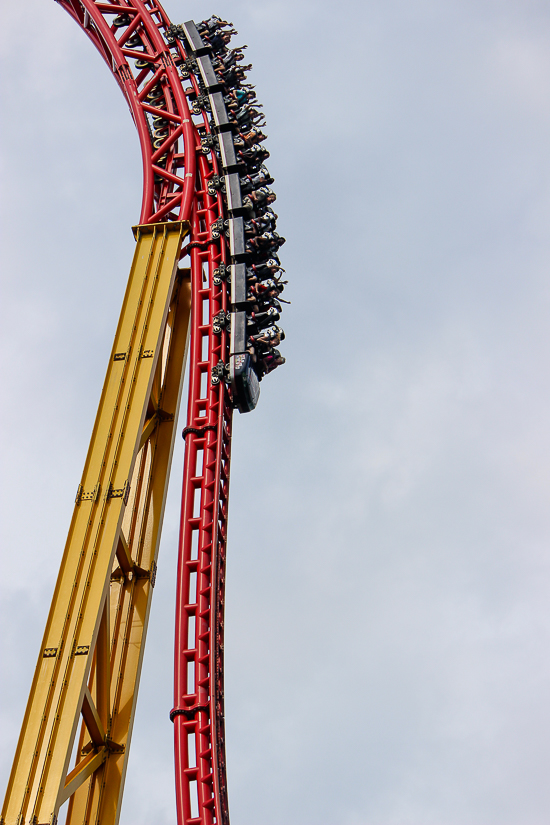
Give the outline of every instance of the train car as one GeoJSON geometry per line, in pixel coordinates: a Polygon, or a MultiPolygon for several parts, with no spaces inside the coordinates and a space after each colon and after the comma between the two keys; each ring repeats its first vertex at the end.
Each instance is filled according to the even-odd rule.
{"type": "MultiPolygon", "coordinates": [[[[231,326],[229,372],[228,376],[231,387],[234,405],[241,413],[250,412],[256,407],[260,393],[260,388],[258,378],[253,368],[252,355],[246,350],[247,320],[245,311],[236,311],[231,314],[231,326]]],[[[232,283],[232,291],[234,296],[238,279],[238,267],[234,267],[232,283]]]]}

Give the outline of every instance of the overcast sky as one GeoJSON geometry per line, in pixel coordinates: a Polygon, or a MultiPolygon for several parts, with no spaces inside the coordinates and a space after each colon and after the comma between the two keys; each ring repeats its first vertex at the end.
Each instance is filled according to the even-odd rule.
{"type": "MultiPolygon", "coordinates": [[[[227,584],[226,701],[229,798],[233,825],[547,825],[550,820],[550,278],[550,4],[541,0],[305,0],[220,0],[219,6],[169,0],[164,4],[174,23],[219,13],[233,21],[254,65],[253,79],[266,114],[281,233],[289,239],[282,251],[292,305],[284,314],[286,365],[264,381],[258,411],[235,419],[227,584]]],[[[54,0],[2,1],[2,388],[0,794],[4,793],[83,464],[133,251],[131,227],[140,216],[141,168],[138,140],[126,104],[98,52],[54,0]]],[[[174,587],[183,445],[178,437],[121,825],[175,825],[171,721],[174,587]]]]}

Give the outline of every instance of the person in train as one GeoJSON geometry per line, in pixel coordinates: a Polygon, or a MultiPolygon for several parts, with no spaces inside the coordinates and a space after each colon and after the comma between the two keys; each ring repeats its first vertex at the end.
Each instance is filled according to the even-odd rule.
{"type": "Polygon", "coordinates": [[[228,87],[243,85],[246,78],[246,72],[252,68],[252,64],[245,66],[236,66],[226,71],[222,66],[215,70],[221,83],[228,87]]]}
{"type": "Polygon", "coordinates": [[[261,234],[246,238],[246,244],[253,250],[258,252],[263,251],[265,255],[270,257],[275,252],[286,242],[285,238],[281,236],[276,232],[272,231],[266,231],[261,234]]]}
{"type": "Polygon", "coordinates": [[[264,108],[257,101],[256,93],[251,89],[237,88],[235,89],[229,89],[224,96],[224,101],[229,108],[240,108],[246,104],[264,108]]]}
{"type": "Polygon", "coordinates": [[[272,206],[264,204],[264,207],[261,214],[256,215],[250,220],[254,220],[258,226],[264,228],[264,231],[271,228],[275,228],[278,216],[273,210],[272,206]]]}
{"type": "Polygon", "coordinates": [[[263,163],[255,174],[248,174],[240,178],[241,193],[246,194],[252,191],[255,191],[261,188],[269,185],[274,182],[274,180],[266,166],[263,163]]]}
{"type": "Polygon", "coordinates": [[[276,325],[263,330],[259,333],[249,336],[249,341],[253,347],[264,344],[273,347],[278,346],[285,337],[284,331],[276,325]]]}
{"type": "Polygon", "coordinates": [[[244,53],[240,50],[226,50],[221,52],[211,58],[212,68],[218,73],[223,73],[227,83],[228,73],[240,71],[241,69],[246,71],[245,67],[237,66],[237,63],[244,60],[244,53]]]}
{"type": "Polygon", "coordinates": [[[235,136],[233,141],[235,148],[241,148],[239,149],[250,148],[265,140],[267,136],[259,130],[253,129],[248,132],[240,132],[235,136]]]}
{"type": "Polygon", "coordinates": [[[261,143],[266,140],[268,136],[259,129],[254,128],[247,131],[243,131],[238,134],[244,141],[246,147],[250,147],[261,143]]]}
{"type": "Polygon", "coordinates": [[[285,243],[285,239],[280,236],[275,232],[265,232],[261,234],[246,238],[246,249],[251,252],[258,253],[262,253],[265,255],[270,255],[275,252],[285,243]]]}
{"type": "Polygon", "coordinates": [[[275,307],[269,307],[268,309],[256,312],[252,311],[247,313],[247,330],[249,334],[257,334],[262,330],[272,325],[280,319],[280,315],[275,307]]]}
{"type": "Polygon", "coordinates": [[[247,291],[247,301],[252,305],[262,307],[265,305],[272,305],[280,310],[281,306],[279,302],[279,298],[280,294],[284,288],[284,285],[276,283],[272,278],[265,282],[259,282],[250,285],[247,291]]]}
{"type": "Polygon", "coordinates": [[[286,359],[281,354],[279,350],[274,348],[270,348],[262,352],[262,354],[258,353],[257,361],[254,367],[259,380],[261,380],[263,376],[268,374],[273,371],[279,366],[285,363],[286,359]]]}
{"type": "Polygon", "coordinates": [[[253,219],[246,221],[243,223],[244,231],[245,236],[249,237],[253,236],[257,234],[261,234],[262,229],[258,227],[256,220],[253,219]]]}
{"type": "Polygon", "coordinates": [[[266,124],[265,116],[256,109],[245,103],[241,108],[234,110],[228,109],[228,117],[231,123],[240,131],[249,131],[253,129],[263,128],[266,124]]]}
{"type": "MultiPolygon", "coordinates": [[[[255,94],[251,91],[250,96],[247,92],[245,96],[231,97],[227,94],[224,96],[226,108],[229,114],[236,116],[239,112],[242,119],[242,113],[254,111],[254,112],[263,107],[255,98],[255,94]]],[[[234,92],[236,90],[230,90],[234,92]]]]}
{"type": "Polygon", "coordinates": [[[255,143],[247,147],[238,149],[237,153],[239,160],[239,162],[244,163],[249,173],[253,171],[257,171],[263,163],[266,158],[269,157],[269,153],[267,149],[257,143],[255,143]]]}
{"type": "Polygon", "coordinates": [[[243,200],[243,207],[248,211],[256,211],[260,207],[269,207],[276,199],[276,194],[268,186],[262,186],[257,189],[250,192],[243,200]]]}
{"type": "Polygon", "coordinates": [[[237,150],[236,154],[238,163],[244,166],[247,174],[255,174],[270,155],[269,151],[263,147],[255,145],[249,150],[237,150]],[[252,150],[260,150],[256,151],[252,152],[252,150]]]}
{"type": "Polygon", "coordinates": [[[233,27],[233,24],[227,21],[223,20],[217,15],[212,15],[211,18],[204,20],[197,24],[197,29],[202,37],[204,33],[209,34],[221,29],[228,27],[233,27]]]}
{"type": "Polygon", "coordinates": [[[268,312],[269,310],[273,310],[279,314],[278,318],[275,318],[274,313],[272,313],[274,320],[278,320],[283,309],[279,300],[275,297],[270,297],[263,300],[261,300],[257,303],[250,303],[250,307],[246,311],[248,316],[252,319],[257,318],[260,313],[268,312]]]}
{"type": "Polygon", "coordinates": [[[266,231],[275,231],[278,217],[276,213],[269,207],[266,208],[262,215],[256,216],[247,223],[252,224],[248,229],[248,234],[261,234],[266,231]]]}
{"type": "Polygon", "coordinates": [[[224,68],[227,70],[234,66],[237,62],[241,62],[244,58],[244,49],[249,48],[245,45],[234,49],[226,49],[223,54],[221,54],[219,58],[224,68]]]}
{"type": "Polygon", "coordinates": [[[247,282],[264,281],[267,279],[276,279],[279,271],[284,272],[278,260],[273,257],[266,261],[248,265],[246,269],[246,274],[247,282]]]}
{"type": "Polygon", "coordinates": [[[247,331],[249,335],[256,333],[280,320],[281,304],[276,300],[271,303],[261,304],[253,304],[246,310],[247,320],[247,331]]]}
{"type": "Polygon", "coordinates": [[[286,282],[279,281],[274,278],[269,278],[263,281],[258,281],[254,276],[254,279],[247,279],[247,300],[251,303],[262,303],[265,301],[270,301],[277,302],[279,299],[285,303],[290,303],[280,297],[286,282]]]}
{"type": "Polygon", "coordinates": [[[253,313],[263,312],[273,307],[278,312],[283,311],[278,299],[279,294],[277,289],[272,288],[267,290],[247,290],[247,305],[246,312],[250,315],[253,313]]]}
{"type": "Polygon", "coordinates": [[[273,251],[276,251],[270,241],[261,236],[254,236],[245,238],[245,249],[249,256],[249,259],[253,261],[265,259],[266,256],[272,254],[273,251]]]}
{"type": "Polygon", "coordinates": [[[270,213],[266,210],[265,214],[261,216],[253,218],[248,221],[244,222],[244,230],[245,236],[250,237],[263,234],[263,233],[276,230],[276,218],[274,217],[275,213],[270,213]]]}
{"type": "Polygon", "coordinates": [[[233,28],[232,30],[220,30],[208,35],[201,35],[211,46],[215,55],[223,52],[230,41],[233,33],[238,34],[233,28]]]}
{"type": "Polygon", "coordinates": [[[271,207],[268,206],[262,209],[260,214],[255,214],[244,222],[244,226],[245,234],[249,236],[258,235],[268,231],[275,231],[278,217],[271,207]]]}

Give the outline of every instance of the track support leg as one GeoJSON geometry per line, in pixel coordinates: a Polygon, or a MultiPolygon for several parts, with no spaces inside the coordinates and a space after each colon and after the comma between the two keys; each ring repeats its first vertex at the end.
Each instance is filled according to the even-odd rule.
{"type": "Polygon", "coordinates": [[[176,266],[188,224],[176,222],[135,227],[137,243],[123,306],[61,566],[0,820],[7,825],[53,825],[61,805],[70,799],[67,823],[113,825],[118,821],[150,606],[187,347],[190,307],[190,281],[176,266]],[[74,767],[69,765],[79,725],[80,731],[74,767]]]}

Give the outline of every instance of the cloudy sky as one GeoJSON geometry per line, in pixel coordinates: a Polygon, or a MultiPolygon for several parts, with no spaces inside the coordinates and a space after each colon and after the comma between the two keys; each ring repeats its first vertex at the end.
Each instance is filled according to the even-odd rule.
{"type": "MultiPolygon", "coordinates": [[[[545,825],[550,821],[550,508],[550,4],[541,0],[301,0],[221,0],[218,6],[168,0],[164,4],[174,23],[218,12],[233,21],[254,65],[254,79],[267,116],[271,157],[292,305],[284,314],[286,365],[263,383],[259,410],[235,420],[227,591],[226,700],[230,808],[234,825],[545,825]]],[[[92,425],[134,246],[130,226],[138,219],[141,185],[139,146],[125,102],[94,47],[53,0],[2,3],[2,395],[0,785],[5,788],[92,425]]],[[[174,582],[183,445],[178,444],[174,465],[121,825],[172,825],[175,821],[171,727],[174,582]]]]}

